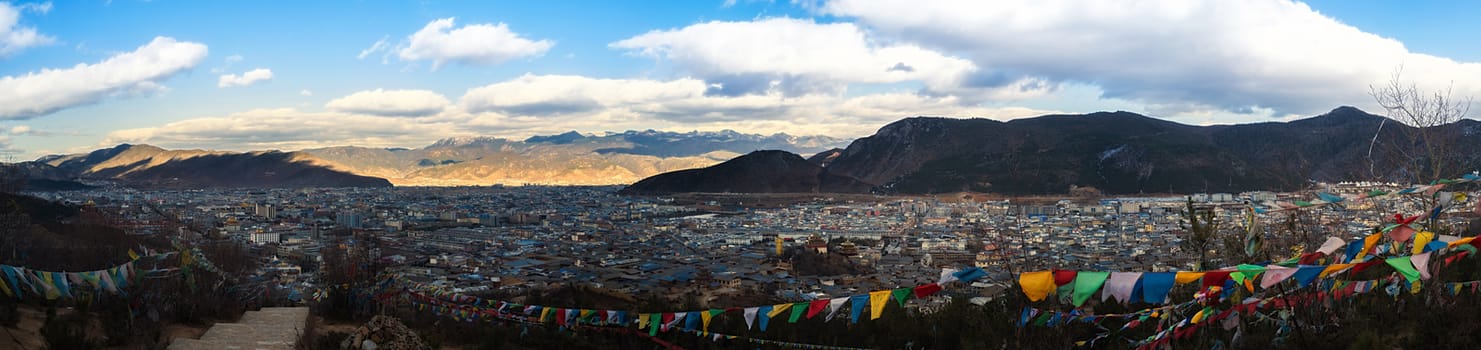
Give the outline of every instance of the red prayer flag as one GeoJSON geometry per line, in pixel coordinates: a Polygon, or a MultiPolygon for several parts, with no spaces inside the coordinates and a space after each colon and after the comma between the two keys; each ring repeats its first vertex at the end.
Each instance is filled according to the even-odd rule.
{"type": "Polygon", "coordinates": [[[1351,273],[1348,275],[1356,274],[1383,261],[1379,259],[1374,259],[1372,260],[1356,264],[1350,269],[1351,273]]]}
{"type": "Polygon", "coordinates": [[[1056,285],[1061,286],[1068,284],[1074,281],[1078,271],[1070,270],[1054,270],[1054,278],[1056,285]]]}
{"type": "Polygon", "coordinates": [[[826,309],[830,301],[829,299],[818,299],[810,302],[807,309],[806,318],[810,319],[822,311],[826,309]]]}
{"type": "Polygon", "coordinates": [[[1207,271],[1202,278],[1202,289],[1207,289],[1212,286],[1218,286],[1222,288],[1225,283],[1229,278],[1229,275],[1234,271],[1215,270],[1217,271],[1207,271]]]}
{"type": "Polygon", "coordinates": [[[941,286],[935,283],[929,283],[931,284],[922,285],[914,288],[913,292],[917,298],[923,298],[934,294],[942,290],[941,286]]]}

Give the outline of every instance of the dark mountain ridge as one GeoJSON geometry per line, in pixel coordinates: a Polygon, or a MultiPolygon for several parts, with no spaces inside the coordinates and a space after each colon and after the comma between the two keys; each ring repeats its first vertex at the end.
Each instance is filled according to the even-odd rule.
{"type": "Polygon", "coordinates": [[[391,184],[384,179],[357,175],[333,170],[314,164],[308,156],[302,153],[273,151],[240,153],[191,150],[166,150],[155,146],[122,144],[118,146],[77,155],[46,156],[35,161],[19,163],[17,167],[24,170],[32,185],[43,185],[36,190],[77,189],[76,180],[114,182],[133,187],[152,188],[312,187],[387,187],[391,184]]]}
{"type": "MultiPolygon", "coordinates": [[[[1082,115],[1053,115],[1002,122],[981,119],[909,118],[885,126],[874,135],[857,140],[829,165],[831,171],[877,185],[882,192],[921,193],[976,191],[1015,194],[1064,193],[1070,185],[1095,187],[1110,194],[1149,193],[1233,192],[1253,190],[1296,190],[1311,182],[1369,179],[1400,181],[1413,170],[1403,167],[1405,160],[1383,152],[1368,156],[1369,143],[1379,146],[1412,144],[1406,125],[1350,107],[1340,107],[1322,115],[1294,121],[1212,126],[1187,125],[1126,112],[1101,112],[1082,115]]],[[[1476,165],[1481,143],[1476,137],[1461,137],[1454,144],[1459,163],[1476,165]]],[[[1476,129],[1474,119],[1442,126],[1462,132],[1476,129]]]]}
{"type": "MultiPolygon", "coordinates": [[[[1302,120],[1232,125],[1193,126],[1126,112],[1101,112],[1079,115],[1052,115],[1008,121],[922,117],[908,118],[883,126],[876,134],[856,140],[843,150],[823,152],[812,157],[813,164],[826,164],[827,173],[873,185],[872,192],[912,194],[969,191],[1019,195],[1065,193],[1072,186],[1089,186],[1111,194],[1224,192],[1260,190],[1288,191],[1302,189],[1316,181],[1375,180],[1409,183],[1426,167],[1411,154],[1396,150],[1423,144],[1413,136],[1416,128],[1350,107],[1339,107],[1325,114],[1302,120]]],[[[1481,123],[1468,119],[1433,129],[1452,134],[1446,161],[1463,167],[1481,164],[1481,123]]],[[[745,185],[729,181],[751,179],[712,172],[716,177],[705,179],[687,176],[685,181],[704,184],[707,189],[727,188],[737,192],[745,185]]],[[[666,189],[676,192],[689,187],[675,185],[666,189]]],[[[732,166],[730,172],[753,171],[732,166]]]]}
{"type": "Polygon", "coordinates": [[[871,186],[855,179],[830,173],[825,168],[807,161],[800,156],[789,152],[773,150],[756,151],[716,165],[704,168],[683,170],[656,175],[633,184],[622,190],[623,194],[656,194],[690,192],[733,193],[850,193],[867,192],[871,186]]]}

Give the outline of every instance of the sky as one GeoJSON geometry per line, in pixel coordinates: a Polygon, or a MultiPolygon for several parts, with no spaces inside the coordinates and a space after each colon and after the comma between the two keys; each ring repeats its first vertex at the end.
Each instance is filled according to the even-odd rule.
{"type": "Polygon", "coordinates": [[[1346,104],[1382,114],[1368,93],[1370,85],[1385,84],[1395,76],[1426,91],[1448,90],[1456,97],[1481,96],[1481,26],[1481,2],[1342,0],[1303,2],[1276,0],[997,1],[831,0],[757,1],[459,1],[253,2],[112,0],[51,2],[0,2],[0,161],[21,161],[49,154],[82,152],[127,142],[185,149],[290,150],[331,146],[420,147],[446,137],[491,136],[519,139],[574,130],[590,134],[630,130],[709,131],[728,129],[750,133],[862,137],[897,119],[921,115],[1005,120],[1047,114],[1123,110],[1194,125],[1281,121],[1317,115],[1346,104]]]}

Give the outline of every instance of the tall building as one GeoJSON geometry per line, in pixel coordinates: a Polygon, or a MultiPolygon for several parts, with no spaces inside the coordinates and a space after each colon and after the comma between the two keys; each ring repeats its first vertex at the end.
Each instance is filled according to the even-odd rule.
{"type": "Polygon", "coordinates": [[[339,226],[347,228],[356,229],[363,228],[363,222],[364,218],[362,214],[352,211],[343,211],[336,214],[336,222],[339,226]]]}
{"type": "Polygon", "coordinates": [[[255,208],[255,215],[260,217],[267,218],[272,218],[276,217],[277,213],[276,208],[271,204],[256,203],[255,208]]]}

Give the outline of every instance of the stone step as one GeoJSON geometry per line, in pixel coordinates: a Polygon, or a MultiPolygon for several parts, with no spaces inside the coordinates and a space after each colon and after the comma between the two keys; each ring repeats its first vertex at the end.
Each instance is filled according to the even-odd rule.
{"type": "Polygon", "coordinates": [[[187,339],[178,339],[167,349],[174,350],[291,350],[295,348],[295,343],[275,342],[248,341],[234,342],[222,342],[206,341],[187,339]]]}
{"type": "Polygon", "coordinates": [[[237,323],[248,324],[270,324],[293,323],[302,323],[307,319],[308,315],[307,309],[298,308],[288,309],[265,309],[258,311],[250,311],[244,314],[237,323]]]}
{"type": "Polygon", "coordinates": [[[219,323],[214,325],[199,339],[182,338],[173,340],[169,348],[173,350],[221,349],[230,350],[290,350],[294,349],[309,315],[309,308],[300,307],[296,308],[265,308],[261,310],[245,312],[238,323],[219,323]]]}
{"type": "Polygon", "coordinates": [[[296,339],[303,326],[290,324],[273,326],[263,325],[229,324],[216,324],[200,339],[209,341],[241,339],[258,339],[281,340],[286,339],[291,340],[296,339]]]}

